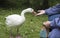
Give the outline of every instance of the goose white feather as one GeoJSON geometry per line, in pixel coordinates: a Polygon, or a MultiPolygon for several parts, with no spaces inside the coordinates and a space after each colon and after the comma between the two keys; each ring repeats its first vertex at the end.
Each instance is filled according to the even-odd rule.
{"type": "Polygon", "coordinates": [[[10,15],[6,17],[6,23],[9,27],[13,26],[17,26],[22,24],[25,20],[25,18],[24,14],[27,12],[28,12],[32,13],[33,11],[33,9],[32,8],[28,8],[24,10],[21,12],[21,15],[16,14],[10,15]]]}

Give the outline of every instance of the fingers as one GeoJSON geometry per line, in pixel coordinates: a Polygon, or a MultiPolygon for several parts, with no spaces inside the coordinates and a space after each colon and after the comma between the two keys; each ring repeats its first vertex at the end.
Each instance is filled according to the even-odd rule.
{"type": "Polygon", "coordinates": [[[40,10],[36,11],[38,12],[42,11],[40,10]]]}
{"type": "Polygon", "coordinates": [[[39,10],[36,12],[42,12],[44,10],[39,10]]]}
{"type": "Polygon", "coordinates": [[[38,13],[37,15],[36,13],[36,16],[40,16],[41,14],[42,13],[38,13]]]}
{"type": "Polygon", "coordinates": [[[44,10],[38,10],[37,12],[38,12],[42,13],[46,11],[44,10]]]}

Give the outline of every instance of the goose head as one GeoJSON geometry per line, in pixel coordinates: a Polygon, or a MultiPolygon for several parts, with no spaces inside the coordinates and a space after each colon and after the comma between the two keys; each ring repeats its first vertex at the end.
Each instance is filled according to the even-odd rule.
{"type": "Polygon", "coordinates": [[[24,9],[21,13],[21,16],[25,16],[23,15],[27,12],[31,13],[35,10],[31,8],[26,8],[28,9],[24,9]]]}
{"type": "Polygon", "coordinates": [[[28,12],[32,13],[34,10],[32,8],[28,8],[27,7],[26,12],[28,12]]]}

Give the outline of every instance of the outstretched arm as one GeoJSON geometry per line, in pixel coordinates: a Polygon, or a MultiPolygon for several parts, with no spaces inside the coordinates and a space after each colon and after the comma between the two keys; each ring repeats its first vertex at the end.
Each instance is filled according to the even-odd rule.
{"type": "Polygon", "coordinates": [[[58,4],[54,6],[44,10],[38,10],[39,13],[33,12],[35,15],[36,16],[45,14],[49,15],[53,15],[59,13],[60,11],[60,4],[58,4]]]}
{"type": "Polygon", "coordinates": [[[37,16],[45,14],[45,10],[38,10],[39,13],[36,13],[35,11],[31,12],[36,16],[37,16]]]}

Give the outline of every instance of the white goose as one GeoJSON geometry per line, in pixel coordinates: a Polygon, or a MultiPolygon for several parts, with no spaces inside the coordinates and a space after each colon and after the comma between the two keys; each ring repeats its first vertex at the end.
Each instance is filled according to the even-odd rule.
{"type": "MultiPolygon", "coordinates": [[[[6,17],[6,23],[8,27],[12,27],[19,26],[22,24],[23,24],[24,20],[25,22],[25,18],[24,14],[27,12],[28,12],[32,13],[33,11],[33,9],[32,8],[28,8],[24,10],[21,12],[21,15],[16,14],[10,15],[6,17]]],[[[18,30],[18,29],[17,28],[17,30],[18,30]]]]}

